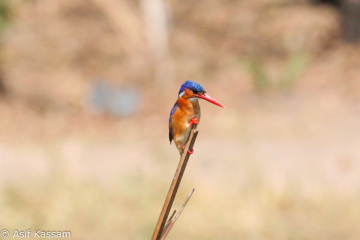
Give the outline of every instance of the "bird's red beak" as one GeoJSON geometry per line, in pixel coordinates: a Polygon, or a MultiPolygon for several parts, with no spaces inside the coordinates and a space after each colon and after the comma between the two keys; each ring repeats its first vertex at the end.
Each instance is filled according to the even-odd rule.
{"type": "Polygon", "coordinates": [[[206,94],[201,95],[197,95],[197,93],[195,96],[202,99],[206,100],[214,104],[223,108],[224,108],[226,107],[219,102],[205,93],[206,94]]]}

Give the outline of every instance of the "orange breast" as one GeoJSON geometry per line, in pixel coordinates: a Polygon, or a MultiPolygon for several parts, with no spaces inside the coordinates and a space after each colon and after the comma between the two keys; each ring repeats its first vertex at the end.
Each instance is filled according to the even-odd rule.
{"type": "MultiPolygon", "coordinates": [[[[193,104],[190,100],[181,98],[179,98],[178,101],[178,107],[175,111],[172,117],[170,124],[170,128],[172,129],[172,133],[175,144],[179,151],[180,152],[182,152],[182,148],[186,143],[189,137],[191,129],[191,127],[189,127],[189,123],[193,117],[200,117],[200,115],[196,113],[200,111],[195,111],[193,104]]],[[[198,106],[198,104],[195,105],[198,106]]]]}

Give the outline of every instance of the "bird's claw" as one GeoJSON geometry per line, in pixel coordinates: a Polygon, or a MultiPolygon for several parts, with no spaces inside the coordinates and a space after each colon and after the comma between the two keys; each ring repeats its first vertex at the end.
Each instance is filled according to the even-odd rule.
{"type": "MultiPolygon", "coordinates": [[[[193,154],[194,150],[193,149],[191,150],[186,151],[189,153],[187,154],[193,154]]],[[[185,149],[185,146],[181,147],[184,149],[185,149]]]]}
{"type": "Polygon", "coordinates": [[[190,127],[194,124],[198,124],[198,122],[199,122],[197,118],[195,118],[191,119],[191,121],[189,123],[189,127],[190,127]]]}

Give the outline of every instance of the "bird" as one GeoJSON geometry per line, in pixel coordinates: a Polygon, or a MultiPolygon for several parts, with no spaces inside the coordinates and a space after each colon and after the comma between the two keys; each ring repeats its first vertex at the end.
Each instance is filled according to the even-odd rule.
{"type": "MultiPolygon", "coordinates": [[[[208,95],[203,87],[198,83],[194,81],[187,80],[181,86],[178,95],[178,99],[171,110],[169,120],[169,135],[170,145],[173,140],[181,156],[182,155],[186,144],[190,136],[191,130],[196,127],[200,120],[201,114],[198,99],[203,99],[220,107],[224,108],[226,107],[213,98],[208,95]]],[[[193,153],[193,150],[188,150],[189,155],[193,153]]]]}

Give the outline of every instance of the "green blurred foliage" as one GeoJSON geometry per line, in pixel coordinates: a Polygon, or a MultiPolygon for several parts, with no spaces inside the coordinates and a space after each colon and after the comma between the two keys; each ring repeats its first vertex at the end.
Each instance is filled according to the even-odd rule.
{"type": "MultiPolygon", "coordinates": [[[[8,26],[11,16],[11,11],[10,2],[7,0],[0,0],[0,28],[1,30],[8,26]]],[[[0,33],[1,35],[1,31],[0,33]]]]}
{"type": "Polygon", "coordinates": [[[271,90],[280,91],[287,91],[292,89],[296,84],[299,79],[306,69],[308,65],[309,58],[307,54],[303,53],[294,53],[286,57],[278,75],[271,74],[268,70],[266,63],[261,57],[252,57],[249,61],[249,70],[251,74],[253,83],[255,88],[258,92],[263,92],[271,90]]]}

